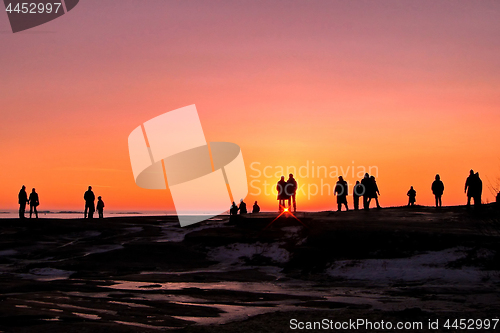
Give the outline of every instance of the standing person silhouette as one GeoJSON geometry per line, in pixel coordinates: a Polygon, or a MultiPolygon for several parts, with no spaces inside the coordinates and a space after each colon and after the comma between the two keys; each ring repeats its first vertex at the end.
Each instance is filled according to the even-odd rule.
{"type": "Polygon", "coordinates": [[[371,176],[369,179],[369,196],[367,205],[369,209],[369,207],[371,200],[371,199],[375,199],[376,203],[377,209],[380,209],[381,207],[379,204],[378,197],[380,194],[376,180],[374,176],[371,176]]]}
{"type": "Polygon", "coordinates": [[[475,189],[473,195],[474,200],[474,204],[475,208],[480,208],[481,204],[482,189],[483,185],[478,172],[476,172],[474,181],[475,183],[475,189]]]}
{"type": "Polygon", "coordinates": [[[28,202],[30,206],[30,218],[32,218],[32,216],[33,210],[34,210],[36,218],[38,218],[37,206],[39,205],[39,197],[35,190],[35,188],[33,188],[31,193],[30,194],[28,202]]]}
{"type": "Polygon", "coordinates": [[[95,211],[95,206],[94,202],[95,200],[95,196],[93,192],[92,193],[92,188],[90,185],[84,195],[85,205],[84,219],[85,218],[87,218],[87,210],[88,212],[88,218],[91,219],[93,218],[93,215],[95,211]]]}
{"type": "Polygon", "coordinates": [[[416,192],[413,187],[412,185],[410,189],[407,193],[407,195],[409,198],[408,206],[414,206],[414,204],[416,201],[416,192]]]}
{"type": "Polygon", "coordinates": [[[96,208],[97,208],[99,218],[102,219],[103,217],[103,210],[105,206],[104,202],[102,201],[102,197],[100,196],[98,196],[98,200],[96,208]]]}
{"type": "Polygon", "coordinates": [[[360,181],[356,181],[356,183],[353,188],[353,196],[354,210],[359,210],[359,198],[364,195],[364,188],[360,183],[360,181]]]}
{"type": "Polygon", "coordinates": [[[246,204],[243,200],[242,198],[240,201],[239,209],[240,213],[240,215],[243,214],[247,214],[247,208],[246,204]]]}
{"type": "Polygon", "coordinates": [[[363,194],[363,206],[364,210],[368,210],[369,208],[369,200],[371,188],[372,188],[369,174],[367,173],[365,173],[364,177],[361,181],[361,187],[362,185],[364,191],[363,194]]]}
{"type": "Polygon", "coordinates": [[[288,208],[290,212],[291,206],[290,201],[292,201],[293,205],[293,210],[295,214],[296,210],[296,199],[297,183],[293,176],[290,172],[288,181],[287,182],[285,190],[286,190],[286,195],[289,196],[288,203],[288,208]]]}
{"type": "Polygon", "coordinates": [[[257,203],[257,202],[256,200],[253,206],[252,213],[259,213],[260,211],[260,207],[257,203]]]}
{"type": "Polygon", "coordinates": [[[285,204],[286,196],[285,190],[286,182],[284,179],[284,176],[281,176],[281,179],[278,181],[277,186],[276,188],[278,193],[277,195],[277,199],[279,202],[279,212],[282,212],[284,208],[285,204]]]}
{"type": "Polygon", "coordinates": [[[24,219],[25,218],[25,214],[26,204],[28,201],[27,193],[26,192],[26,187],[23,185],[18,195],[18,202],[20,206],[19,211],[19,217],[20,219],[24,219]]]}
{"type": "Polygon", "coordinates": [[[473,197],[474,187],[474,181],[475,175],[473,170],[471,168],[470,173],[466,180],[464,192],[465,193],[467,194],[467,208],[471,207],[470,206],[471,198],[473,197]]]}
{"type": "Polygon", "coordinates": [[[344,180],[342,176],[339,176],[335,187],[334,194],[335,195],[337,195],[337,203],[339,213],[341,210],[342,204],[344,204],[347,212],[349,210],[348,208],[347,201],[348,189],[348,185],[346,181],[344,180]]]}
{"type": "Polygon", "coordinates": [[[433,193],[435,197],[435,201],[436,207],[440,207],[442,206],[442,202],[441,198],[443,193],[444,193],[444,185],[442,181],[440,179],[440,175],[436,173],[435,180],[432,184],[431,188],[433,193]]]}

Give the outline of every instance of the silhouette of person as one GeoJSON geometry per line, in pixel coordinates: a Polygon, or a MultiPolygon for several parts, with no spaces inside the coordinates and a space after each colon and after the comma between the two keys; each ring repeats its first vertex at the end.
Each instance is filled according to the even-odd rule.
{"type": "Polygon", "coordinates": [[[473,192],[474,204],[475,208],[479,208],[481,205],[482,188],[483,188],[482,180],[480,179],[479,174],[480,173],[476,172],[474,180],[474,194],[473,192]]]}
{"type": "Polygon", "coordinates": [[[411,186],[409,192],[408,190],[407,195],[409,198],[408,206],[413,206],[416,201],[416,192],[413,187],[414,186],[411,186]]]}
{"type": "Polygon", "coordinates": [[[474,181],[475,175],[473,170],[471,168],[470,173],[466,180],[464,192],[465,193],[467,194],[467,199],[468,197],[467,203],[467,207],[470,207],[471,198],[473,197],[474,187],[474,181]]]}
{"type": "Polygon", "coordinates": [[[241,215],[242,214],[247,214],[247,208],[246,204],[243,200],[242,198],[240,201],[239,210],[241,215]]]}
{"type": "Polygon", "coordinates": [[[371,202],[371,199],[375,199],[376,203],[377,209],[379,209],[382,207],[379,205],[378,196],[380,193],[374,175],[369,178],[369,188],[368,193],[369,191],[369,196],[367,204],[368,207],[368,209],[371,202]]]}
{"type": "Polygon", "coordinates": [[[102,201],[102,197],[100,196],[98,196],[98,200],[96,208],[98,213],[99,218],[102,219],[103,217],[103,210],[105,206],[104,202],[102,201]]]}
{"type": "Polygon", "coordinates": [[[354,210],[359,210],[359,197],[364,195],[364,188],[360,183],[360,181],[356,181],[356,183],[353,188],[353,196],[354,210]]]}
{"type": "Polygon", "coordinates": [[[232,205],[230,209],[230,216],[238,215],[237,214],[239,209],[237,205],[236,205],[234,201],[233,201],[232,205]]]}
{"type": "Polygon", "coordinates": [[[335,195],[337,195],[337,201],[338,211],[341,211],[342,204],[344,204],[347,212],[348,210],[347,200],[348,190],[348,185],[346,181],[344,180],[342,176],[339,176],[335,187],[334,194],[335,195]]]}
{"type": "Polygon", "coordinates": [[[34,210],[36,218],[38,218],[37,206],[39,205],[39,197],[35,190],[35,188],[33,188],[31,193],[30,194],[28,202],[30,206],[30,218],[32,218],[32,216],[33,210],[34,210]]]}
{"type": "Polygon", "coordinates": [[[366,210],[370,209],[369,208],[369,202],[371,187],[371,182],[370,177],[368,173],[365,173],[364,177],[361,181],[361,185],[363,188],[363,208],[366,210]]]}
{"type": "Polygon", "coordinates": [[[256,200],[253,206],[252,213],[258,213],[260,212],[260,208],[258,204],[257,205],[257,201],[256,200]]]}
{"type": "Polygon", "coordinates": [[[18,202],[20,206],[19,211],[19,217],[20,219],[24,219],[25,218],[25,214],[26,204],[28,201],[27,193],[26,192],[26,187],[23,185],[18,195],[18,202]]]}
{"type": "Polygon", "coordinates": [[[441,198],[444,191],[444,185],[442,181],[440,180],[440,176],[438,173],[435,177],[435,181],[432,184],[431,188],[433,193],[435,197],[435,201],[436,207],[440,207],[442,206],[442,202],[441,198]]]}
{"type": "Polygon", "coordinates": [[[87,218],[87,210],[88,212],[88,218],[91,219],[93,218],[93,215],[95,211],[95,206],[94,202],[95,200],[95,196],[92,190],[93,189],[90,185],[84,195],[85,205],[84,219],[85,218],[87,218]]]}
{"type": "Polygon", "coordinates": [[[279,212],[282,212],[285,206],[285,200],[287,199],[286,194],[285,188],[286,184],[286,181],[284,180],[284,176],[281,176],[281,178],[278,182],[277,185],[277,189],[278,195],[277,193],[277,198],[279,202],[279,212]]]}
{"type": "Polygon", "coordinates": [[[290,212],[291,204],[291,200],[293,203],[293,209],[295,213],[296,211],[296,199],[297,183],[293,176],[290,172],[285,189],[286,193],[289,198],[288,199],[288,208],[290,212]]]}

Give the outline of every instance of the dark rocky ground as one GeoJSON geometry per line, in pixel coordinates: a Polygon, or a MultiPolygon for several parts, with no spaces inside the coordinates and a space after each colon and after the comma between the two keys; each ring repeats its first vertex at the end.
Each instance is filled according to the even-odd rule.
{"type": "Polygon", "coordinates": [[[337,321],[368,319],[372,321],[415,321],[424,323],[424,331],[451,332],[455,329],[426,330],[427,321],[439,319],[442,324],[449,318],[498,318],[500,307],[500,225],[496,208],[490,204],[479,213],[460,207],[449,207],[438,210],[429,207],[401,208],[339,213],[327,212],[296,214],[306,227],[291,217],[282,217],[267,227],[278,214],[270,213],[240,217],[232,221],[223,216],[182,229],[173,217],[153,217],[109,218],[102,220],[66,220],[50,219],[26,220],[0,219],[0,332],[155,332],[159,330],[194,332],[289,332],[292,318],[301,321],[319,321],[325,318],[337,321]]]}

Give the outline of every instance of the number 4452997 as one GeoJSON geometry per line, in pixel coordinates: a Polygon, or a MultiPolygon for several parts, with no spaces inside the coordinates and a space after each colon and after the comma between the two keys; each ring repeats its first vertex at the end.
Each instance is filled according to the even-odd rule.
{"type": "Polygon", "coordinates": [[[6,8],[6,11],[10,13],[14,12],[18,13],[29,14],[53,13],[51,12],[58,13],[62,3],[45,3],[47,4],[41,3],[25,3],[19,4],[18,2],[14,8],[10,2],[6,8]]]}

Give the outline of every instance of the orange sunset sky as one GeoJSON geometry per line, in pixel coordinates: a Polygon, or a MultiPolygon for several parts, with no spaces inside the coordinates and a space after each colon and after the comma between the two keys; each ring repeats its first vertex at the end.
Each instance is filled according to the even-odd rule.
{"type": "MultiPolygon", "coordinates": [[[[408,190],[412,184],[417,192],[417,204],[433,205],[430,187],[436,173],[440,174],[445,186],[443,205],[465,204],[464,183],[471,168],[479,172],[484,184],[483,201],[495,200],[488,188],[500,175],[500,1],[331,1],[255,1],[84,0],[68,14],[41,26],[13,35],[5,12],[0,12],[0,210],[16,209],[18,191],[24,183],[30,191],[34,186],[40,196],[40,210],[84,209],[83,193],[90,184],[97,195],[102,195],[108,210],[168,211],[174,208],[168,191],[141,189],[135,185],[129,159],[127,141],[129,133],[142,123],[165,112],[196,103],[207,141],[230,141],[241,147],[249,181],[263,192],[266,179],[269,193],[278,179],[273,174],[277,167],[313,165],[331,167],[377,167],[381,206],[406,205],[408,190]],[[269,179],[258,173],[268,166],[269,179]]],[[[307,197],[307,189],[323,183],[334,184],[337,178],[297,177],[298,184],[305,186],[306,194],[298,194],[298,210],[324,210],[337,208],[331,193],[307,197]]],[[[275,193],[266,196],[250,186],[246,203],[258,200],[265,211],[277,209],[275,193]]],[[[350,171],[346,178],[352,184],[359,177],[350,171]]]]}

